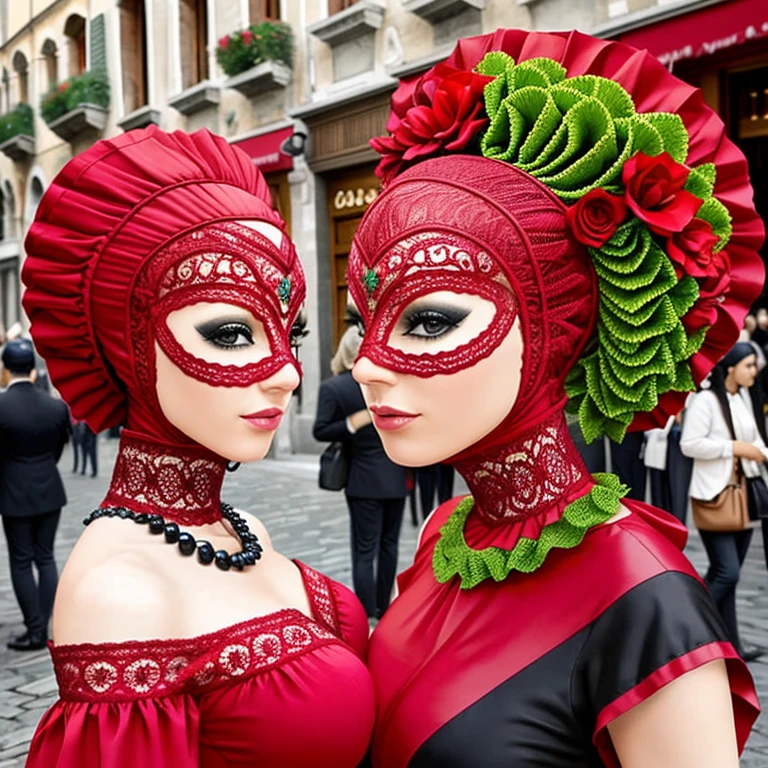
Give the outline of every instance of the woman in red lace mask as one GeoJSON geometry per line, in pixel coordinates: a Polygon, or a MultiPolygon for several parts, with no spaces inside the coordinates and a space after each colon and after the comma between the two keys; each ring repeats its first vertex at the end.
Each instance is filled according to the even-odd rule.
{"type": "Polygon", "coordinates": [[[354,371],[389,456],[396,462],[416,467],[446,460],[463,474],[472,496],[443,504],[425,524],[413,566],[399,578],[400,595],[373,634],[368,661],[377,691],[377,721],[371,755],[374,768],[437,766],[584,766],[691,768],[735,766],[759,707],[751,680],[700,578],[681,552],[686,533],[668,514],[622,498],[627,491],[613,475],[590,476],[568,436],[563,408],[569,400],[587,440],[663,423],[736,337],[744,314],[762,285],[763,269],[756,252],[763,238],[741,156],[695,90],[679,82],[646,53],[578,34],[502,31],[462,41],[449,59],[419,79],[401,84],[394,97],[388,137],[376,140],[384,191],[365,214],[350,253],[349,284],[363,319],[363,342],[354,371]]]}
{"type": "Polygon", "coordinates": [[[61,579],[54,609],[52,654],[61,698],[43,717],[32,743],[28,765],[41,768],[97,766],[280,766],[291,765],[356,766],[365,752],[373,719],[373,691],[362,661],[368,632],[365,614],[352,593],[318,573],[275,552],[260,521],[221,502],[220,491],[227,464],[263,458],[301,374],[291,348],[291,329],[306,293],[303,270],[262,177],[245,155],[206,131],[168,134],[153,128],[100,142],[68,164],[46,192],[26,242],[24,303],[37,347],[47,362],[52,380],[76,416],[97,432],[124,423],[114,474],[105,500],[86,518],[87,530],[75,546],[61,579]]]}

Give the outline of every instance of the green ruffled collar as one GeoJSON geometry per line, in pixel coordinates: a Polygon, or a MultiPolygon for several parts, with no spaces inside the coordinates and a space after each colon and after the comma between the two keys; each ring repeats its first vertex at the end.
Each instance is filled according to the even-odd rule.
{"type": "Polygon", "coordinates": [[[541,567],[552,548],[570,549],[580,544],[589,529],[607,521],[619,511],[622,499],[629,489],[613,474],[598,473],[592,476],[596,484],[584,495],[567,506],[559,520],[543,528],[538,539],[521,538],[511,551],[492,546],[479,550],[471,549],[464,537],[464,524],[474,505],[474,499],[470,496],[461,501],[440,530],[440,537],[433,552],[433,570],[438,583],[445,583],[458,574],[462,589],[470,589],[490,577],[500,583],[513,571],[530,573],[541,567]]]}

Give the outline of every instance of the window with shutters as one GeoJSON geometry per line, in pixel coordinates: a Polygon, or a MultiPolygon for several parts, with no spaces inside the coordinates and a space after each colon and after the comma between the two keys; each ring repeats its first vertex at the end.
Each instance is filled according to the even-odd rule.
{"type": "Polygon", "coordinates": [[[77,14],[72,14],[68,18],[65,24],[64,31],[67,42],[68,52],[68,77],[76,76],[84,72],[86,68],[86,51],[85,18],[77,14]]]}
{"type": "Polygon", "coordinates": [[[329,8],[329,15],[335,14],[350,7],[355,4],[356,0],[329,0],[328,4],[329,8]]]}
{"type": "Polygon", "coordinates": [[[147,104],[147,62],[145,0],[122,0],[120,8],[122,80],[123,84],[124,108],[126,115],[147,104]]]}
{"type": "Polygon", "coordinates": [[[13,55],[13,67],[17,80],[17,103],[28,103],[29,98],[28,79],[28,64],[26,56],[22,52],[18,51],[13,55]]]}
{"type": "Polygon", "coordinates": [[[45,89],[50,90],[55,86],[58,81],[58,55],[56,43],[50,39],[46,39],[42,47],[41,51],[45,64],[45,89]]]}
{"type": "Polygon", "coordinates": [[[249,0],[249,13],[250,23],[254,24],[269,20],[280,20],[280,0],[249,0]]]}
{"type": "Polygon", "coordinates": [[[185,90],[208,78],[207,31],[207,23],[206,0],[179,0],[180,24],[180,46],[182,81],[182,89],[185,90]]]}

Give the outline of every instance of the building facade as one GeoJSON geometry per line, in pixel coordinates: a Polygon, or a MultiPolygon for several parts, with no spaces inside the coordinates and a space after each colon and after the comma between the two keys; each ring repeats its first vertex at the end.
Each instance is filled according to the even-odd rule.
{"type": "Polygon", "coordinates": [[[245,150],[265,174],[304,263],[308,278],[307,335],[301,354],[305,377],[288,421],[277,442],[277,451],[317,450],[310,436],[318,387],[344,326],[347,256],[358,221],[379,190],[370,138],[384,133],[391,95],[400,77],[422,72],[448,54],[459,37],[510,27],[545,30],[573,28],[647,48],[683,78],[701,87],[749,158],[757,185],[758,208],[767,214],[768,188],[763,181],[768,150],[768,3],[761,0],[217,0],[0,0],[0,320],[6,328],[21,321],[19,271],[23,258],[23,237],[45,188],[65,162],[99,138],[154,123],[167,130],[209,128],[245,150]]]}

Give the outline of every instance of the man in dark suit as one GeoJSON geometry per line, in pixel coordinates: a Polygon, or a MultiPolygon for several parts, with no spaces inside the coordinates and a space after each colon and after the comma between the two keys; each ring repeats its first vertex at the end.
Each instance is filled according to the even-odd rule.
{"type": "Polygon", "coordinates": [[[360,340],[356,328],[350,328],[344,335],[331,366],[337,374],[321,382],[313,434],[316,440],[327,442],[342,441],[346,447],[349,459],[349,473],[345,490],[351,525],[353,576],[355,590],[370,619],[378,619],[388,607],[397,567],[398,542],[407,491],[405,469],[393,463],[387,456],[366,408],[361,389],[350,372],[360,340]],[[375,563],[377,572],[374,578],[375,563]]]}
{"type": "Polygon", "coordinates": [[[56,464],[68,439],[70,425],[67,406],[35,386],[34,351],[31,343],[24,338],[8,342],[2,354],[3,367],[0,382],[7,390],[0,395],[0,513],[9,550],[12,583],[27,629],[25,633],[9,641],[8,647],[15,650],[36,650],[46,647],[47,630],[57,584],[57,571],[53,552],[54,540],[62,506],[66,503],[65,491],[56,464]],[[34,561],[39,577],[36,583],[32,568],[34,561]]]}

